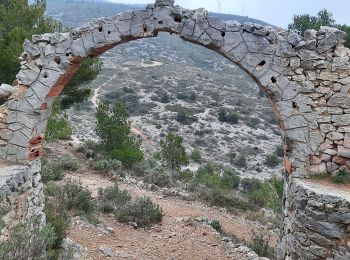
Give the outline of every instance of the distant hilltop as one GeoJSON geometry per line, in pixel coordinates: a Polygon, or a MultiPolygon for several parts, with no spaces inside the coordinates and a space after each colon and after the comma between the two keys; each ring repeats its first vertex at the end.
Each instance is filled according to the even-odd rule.
{"type": "MultiPolygon", "coordinates": [[[[103,0],[47,0],[47,15],[51,16],[56,19],[60,20],[65,26],[75,27],[80,26],[92,19],[101,17],[108,16],[129,10],[144,9],[146,5],[142,4],[125,4],[110,2],[103,0]],[[75,8],[79,8],[79,14],[85,14],[81,17],[74,17],[74,10],[78,10],[75,8]]],[[[210,12],[211,15],[219,18],[225,20],[235,20],[241,23],[250,22],[259,24],[264,25],[269,25],[268,23],[260,20],[251,18],[246,16],[235,15],[210,12]]],[[[34,3],[34,0],[29,1],[34,3]]]]}

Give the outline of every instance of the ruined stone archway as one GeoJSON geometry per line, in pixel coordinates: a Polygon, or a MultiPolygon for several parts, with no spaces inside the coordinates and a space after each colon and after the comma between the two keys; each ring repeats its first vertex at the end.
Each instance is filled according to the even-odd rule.
{"type": "MultiPolygon", "coordinates": [[[[280,258],[288,256],[295,258],[304,254],[303,249],[317,246],[326,249],[328,245],[305,238],[307,242],[299,240],[298,235],[308,234],[310,228],[305,226],[303,219],[312,220],[312,216],[298,215],[300,201],[294,199],[299,192],[308,195],[308,188],[298,180],[309,177],[313,174],[327,171],[331,173],[340,170],[350,171],[350,102],[348,94],[350,88],[349,65],[350,50],[342,45],[346,34],[334,28],[322,27],[320,31],[307,30],[303,39],[294,32],[279,31],[270,27],[247,23],[242,25],[233,21],[226,22],[212,17],[203,9],[189,10],[173,5],[174,0],[156,0],[156,4],[148,6],[145,10],[125,12],[108,18],[102,18],[70,32],[34,35],[31,41],[26,41],[21,59],[21,71],[18,73],[12,95],[6,103],[0,107],[0,158],[23,164],[41,157],[43,153],[44,135],[52,103],[79,67],[79,63],[86,57],[98,55],[120,44],[146,37],[156,37],[158,32],[167,32],[176,34],[187,41],[204,46],[217,52],[238,65],[248,73],[265,92],[277,117],[284,141],[286,173],[284,211],[284,223],[280,251],[280,258]],[[300,223],[302,230],[294,231],[300,223]]],[[[339,251],[336,241],[348,236],[349,224],[345,218],[338,235],[331,238],[331,244],[339,251]]],[[[326,236],[316,229],[312,231],[321,236],[326,236]]]]}

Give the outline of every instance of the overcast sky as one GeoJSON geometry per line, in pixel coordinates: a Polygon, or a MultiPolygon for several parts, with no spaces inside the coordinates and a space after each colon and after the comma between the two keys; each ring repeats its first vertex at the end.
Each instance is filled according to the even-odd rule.
{"type": "MultiPolygon", "coordinates": [[[[285,28],[286,28],[293,18],[293,14],[306,14],[316,15],[318,11],[325,8],[332,12],[336,21],[343,24],[343,23],[350,24],[350,0],[222,0],[222,12],[247,16],[265,21],[271,24],[285,28]]],[[[207,10],[216,12],[218,8],[217,0],[175,0],[175,3],[184,7],[192,9],[201,7],[205,7],[207,10]]],[[[111,1],[121,3],[154,3],[154,0],[108,0],[111,1]]]]}

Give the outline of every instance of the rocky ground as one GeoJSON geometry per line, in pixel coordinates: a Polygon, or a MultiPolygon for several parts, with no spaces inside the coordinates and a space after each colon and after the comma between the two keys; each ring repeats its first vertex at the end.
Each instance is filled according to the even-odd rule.
{"type": "Polygon", "coordinates": [[[118,223],[112,215],[96,214],[100,223],[95,226],[78,217],[72,220],[64,246],[71,249],[75,247],[74,251],[78,259],[103,259],[108,256],[112,259],[241,259],[261,259],[246,246],[257,233],[269,234],[271,239],[270,243],[272,247],[276,245],[277,235],[275,231],[270,229],[258,222],[248,220],[230,213],[223,209],[214,207],[209,207],[197,201],[193,201],[189,194],[178,196],[170,195],[169,190],[151,190],[141,182],[132,178],[112,178],[89,170],[81,155],[77,154],[74,148],[66,142],[58,142],[48,146],[51,152],[49,157],[56,157],[67,154],[80,161],[81,167],[78,171],[68,173],[65,178],[79,181],[92,192],[92,196],[96,198],[98,194],[98,189],[112,186],[116,182],[121,189],[129,190],[133,197],[147,196],[162,208],[164,215],[162,223],[149,229],[139,229],[131,225],[118,223]],[[224,235],[219,234],[208,224],[213,220],[217,220],[221,223],[224,235]]]}

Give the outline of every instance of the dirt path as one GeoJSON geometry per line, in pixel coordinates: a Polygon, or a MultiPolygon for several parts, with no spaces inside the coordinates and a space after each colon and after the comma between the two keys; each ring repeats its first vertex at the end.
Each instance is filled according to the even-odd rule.
{"type": "MultiPolygon", "coordinates": [[[[120,188],[128,190],[134,197],[147,196],[149,197],[162,208],[164,215],[162,224],[149,230],[137,229],[127,225],[116,222],[113,216],[99,215],[99,218],[103,225],[113,229],[114,234],[105,234],[94,229],[87,229],[79,225],[72,225],[69,231],[69,237],[81,245],[87,248],[88,253],[85,259],[102,259],[104,258],[98,250],[101,246],[110,247],[116,255],[113,259],[232,259],[245,259],[232,252],[212,228],[196,223],[186,221],[187,218],[206,218],[210,220],[219,220],[222,225],[225,232],[233,234],[238,238],[249,240],[254,227],[259,228],[254,223],[250,223],[239,217],[227,213],[221,210],[208,207],[198,202],[187,201],[174,197],[166,197],[158,192],[154,192],[140,188],[135,184],[129,184],[124,182],[118,184],[120,188]]],[[[78,174],[74,173],[66,176],[69,178],[81,181],[83,185],[89,188],[92,192],[94,197],[98,196],[98,188],[112,186],[114,183],[107,178],[100,175],[89,173],[78,174]]]]}
{"type": "MultiPolygon", "coordinates": [[[[100,214],[97,216],[103,226],[114,231],[110,233],[106,232],[81,220],[74,221],[68,232],[68,237],[87,249],[83,259],[92,260],[105,258],[99,250],[100,247],[108,247],[112,249],[114,256],[110,259],[186,259],[190,260],[215,259],[232,259],[243,260],[248,259],[245,253],[239,253],[222,241],[220,236],[210,226],[199,223],[195,219],[219,220],[225,233],[230,234],[240,240],[250,241],[252,234],[256,233],[261,228],[260,224],[229,213],[222,209],[213,207],[209,207],[197,201],[190,201],[171,196],[166,196],[160,191],[152,191],[137,184],[137,180],[119,179],[118,186],[122,189],[128,190],[134,197],[147,196],[162,208],[164,215],[162,223],[148,230],[140,229],[135,229],[131,226],[117,222],[113,215],[100,214]]],[[[94,198],[98,197],[98,189],[114,185],[114,181],[109,177],[89,171],[88,163],[70,146],[65,142],[61,141],[50,146],[54,154],[50,154],[50,157],[56,157],[60,155],[67,154],[79,160],[82,167],[76,172],[68,173],[65,178],[79,181],[92,192],[94,198]]]]}

